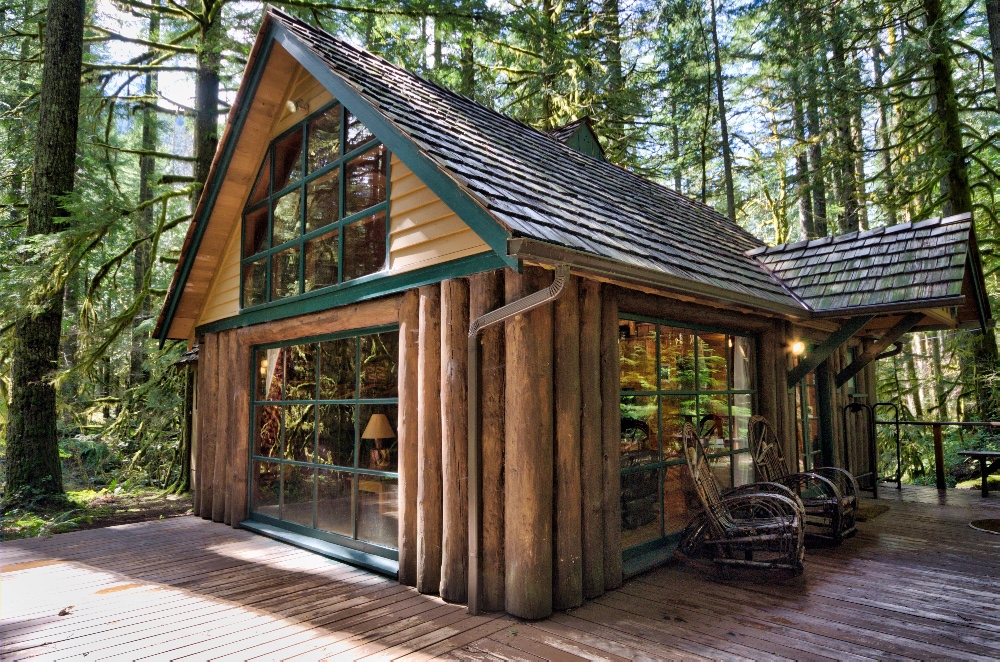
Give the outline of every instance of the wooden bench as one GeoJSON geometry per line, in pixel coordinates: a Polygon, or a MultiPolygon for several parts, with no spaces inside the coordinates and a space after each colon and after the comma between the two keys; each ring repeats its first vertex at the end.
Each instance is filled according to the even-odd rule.
{"type": "Polygon", "coordinates": [[[979,463],[982,480],[981,494],[984,498],[989,496],[988,481],[988,476],[994,472],[1000,465],[1000,451],[959,451],[959,455],[977,459],[979,463]],[[993,461],[988,463],[988,459],[993,461]]]}

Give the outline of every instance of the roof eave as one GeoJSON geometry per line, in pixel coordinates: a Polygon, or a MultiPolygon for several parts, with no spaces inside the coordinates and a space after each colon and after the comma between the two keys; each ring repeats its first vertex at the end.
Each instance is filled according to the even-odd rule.
{"type": "Polygon", "coordinates": [[[813,318],[820,319],[851,317],[864,314],[880,315],[907,312],[914,312],[929,309],[956,306],[961,305],[965,299],[963,295],[942,297],[865,306],[844,307],[827,309],[818,309],[814,311],[813,318]]]}
{"type": "Polygon", "coordinates": [[[806,309],[782,304],[758,297],[754,297],[671,275],[660,271],[631,265],[615,260],[529,238],[513,238],[508,243],[508,255],[518,260],[550,265],[565,264],[577,273],[596,276],[617,282],[656,289],[665,293],[699,297],[717,304],[744,309],[750,308],[766,313],[794,319],[810,319],[811,313],[806,309]]]}

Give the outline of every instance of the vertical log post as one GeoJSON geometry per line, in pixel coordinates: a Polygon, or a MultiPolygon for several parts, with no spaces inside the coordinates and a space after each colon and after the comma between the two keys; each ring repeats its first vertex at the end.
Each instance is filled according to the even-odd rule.
{"type": "Polygon", "coordinates": [[[410,290],[405,294],[400,307],[398,393],[399,400],[397,440],[399,475],[399,512],[398,531],[399,569],[398,580],[402,585],[415,586],[417,581],[418,459],[418,398],[419,383],[418,379],[419,337],[419,296],[417,290],[410,290]]]}
{"type": "Polygon", "coordinates": [[[570,277],[561,296],[554,304],[554,322],[555,464],[554,468],[555,486],[554,525],[554,585],[553,606],[556,610],[578,607],[583,601],[582,520],[581,451],[580,303],[577,278],[570,277]]]}
{"type": "Polygon", "coordinates": [[[195,407],[192,418],[191,452],[192,456],[192,511],[195,516],[200,516],[203,493],[204,478],[202,476],[204,442],[203,438],[204,422],[203,414],[199,411],[207,386],[206,348],[204,337],[199,342],[199,360],[197,365],[195,377],[197,381],[196,392],[193,399],[195,407]]]}
{"type": "MultiPolygon", "coordinates": [[[[932,426],[933,436],[933,442],[935,459],[936,479],[936,486],[938,490],[945,490],[947,486],[945,478],[945,469],[943,447],[942,424],[936,423],[932,426]]],[[[873,473],[873,481],[877,483],[878,473],[873,473]]]]}
{"type": "Polygon", "coordinates": [[[448,279],[441,284],[441,410],[443,495],[441,597],[450,602],[465,603],[467,592],[468,524],[468,413],[467,388],[469,309],[469,286],[465,279],[448,279]]]}
{"type": "Polygon", "coordinates": [[[224,522],[226,511],[228,450],[227,445],[229,437],[228,423],[230,391],[231,353],[231,332],[218,333],[218,341],[214,367],[216,374],[213,422],[214,433],[212,443],[214,451],[213,495],[211,518],[214,522],[224,522]]]}
{"type": "Polygon", "coordinates": [[[201,424],[199,432],[201,451],[200,476],[201,488],[200,517],[211,520],[213,511],[216,424],[218,408],[217,365],[219,342],[219,333],[206,334],[200,361],[204,370],[204,386],[199,392],[201,424]]]}
{"type": "Polygon", "coordinates": [[[619,587],[622,582],[621,517],[620,504],[621,489],[620,470],[621,441],[620,424],[620,371],[618,337],[618,306],[615,290],[606,284],[602,289],[601,322],[601,381],[604,464],[603,487],[605,529],[604,534],[604,573],[605,589],[609,590],[619,587]]]}
{"type": "MultiPolygon", "coordinates": [[[[506,611],[516,617],[535,619],[547,617],[552,611],[552,589],[553,427],[553,305],[545,305],[506,321],[506,450],[505,499],[506,611]]],[[[550,285],[553,276],[536,268],[526,268],[525,274],[507,273],[506,290],[508,303],[550,285]]]]}
{"type": "Polygon", "coordinates": [[[422,593],[437,593],[440,588],[442,553],[442,463],[440,372],[440,286],[436,284],[419,287],[418,396],[418,485],[417,508],[417,589],[422,593]]]}
{"type": "Polygon", "coordinates": [[[595,281],[583,280],[580,285],[580,319],[581,431],[582,519],[583,594],[587,599],[599,596],[604,593],[604,515],[603,492],[603,433],[601,395],[601,284],[595,281]]]}
{"type": "Polygon", "coordinates": [[[229,509],[231,525],[236,528],[248,515],[247,505],[249,462],[250,407],[251,367],[251,347],[234,331],[235,356],[233,373],[236,377],[236,384],[232,397],[232,407],[233,415],[231,425],[233,437],[231,464],[229,509]]]}
{"type": "MultiPolygon", "coordinates": [[[[480,501],[482,505],[480,553],[480,605],[483,612],[504,610],[505,604],[504,496],[505,492],[504,467],[505,417],[505,338],[504,325],[498,324],[483,330],[479,335],[480,348],[480,459],[482,495],[480,501]]],[[[470,285],[470,319],[476,319],[504,304],[504,271],[497,270],[473,275],[470,285]]]]}

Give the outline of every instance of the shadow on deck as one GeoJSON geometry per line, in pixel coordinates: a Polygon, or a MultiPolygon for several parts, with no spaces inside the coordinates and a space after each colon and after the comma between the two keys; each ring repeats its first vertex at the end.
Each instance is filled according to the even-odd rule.
{"type": "Polygon", "coordinates": [[[793,579],[765,574],[728,582],[718,581],[712,568],[700,563],[675,564],[632,578],[622,588],[577,608],[531,624],[501,615],[469,617],[462,606],[450,605],[388,579],[258,536],[189,517],[93,530],[3,544],[0,655],[4,659],[276,659],[428,659],[438,656],[465,659],[827,659],[916,658],[995,659],[1000,657],[1000,538],[968,528],[970,519],[1000,516],[1000,498],[981,499],[978,492],[904,486],[902,493],[887,485],[879,493],[891,510],[861,525],[858,536],[837,548],[810,550],[804,575],[793,579]]]}

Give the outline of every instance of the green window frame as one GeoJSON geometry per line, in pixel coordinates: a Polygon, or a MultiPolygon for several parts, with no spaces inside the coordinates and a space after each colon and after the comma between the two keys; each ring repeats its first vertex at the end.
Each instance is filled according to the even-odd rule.
{"type": "Polygon", "coordinates": [[[398,455],[394,440],[398,432],[398,325],[362,329],[254,346],[251,382],[248,501],[251,520],[371,555],[398,560],[398,523],[390,514],[398,512],[398,455]],[[365,434],[374,414],[386,414],[393,436],[375,440],[365,434]],[[353,391],[346,390],[352,382],[341,378],[343,367],[353,365],[353,391]],[[337,443],[345,434],[354,436],[347,461],[344,446],[337,443]],[[349,519],[343,519],[343,508],[349,501],[349,519]],[[298,426],[290,428],[290,417],[297,416],[298,426]],[[297,349],[312,346],[312,359],[307,353],[297,349]],[[375,349],[381,338],[385,351],[380,353],[375,349]],[[325,423],[327,411],[331,424],[325,423]]]}
{"type": "Polygon", "coordinates": [[[255,310],[322,290],[327,291],[384,277],[389,261],[389,210],[391,153],[343,104],[334,99],[271,141],[250,191],[242,216],[241,230],[240,311],[255,310]],[[360,209],[349,209],[350,182],[345,174],[350,167],[369,153],[382,162],[378,173],[383,179],[383,192],[379,201],[360,209]],[[338,120],[338,142],[336,158],[315,168],[310,168],[310,154],[313,143],[311,124],[334,109],[338,120]],[[309,228],[310,188],[336,173],[337,219],[314,228],[309,228]],[[311,287],[307,275],[308,250],[318,250],[324,242],[336,242],[336,281],[311,287]],[[346,255],[352,257],[360,253],[349,250],[350,236],[369,240],[369,228],[375,230],[382,248],[378,267],[363,266],[359,274],[345,273],[346,255]],[[301,135],[301,147],[297,162],[297,176],[286,180],[275,190],[276,150],[296,134],[301,135]],[[289,195],[298,195],[297,230],[294,237],[275,244],[275,206],[289,195]],[[275,270],[283,256],[291,263],[296,260],[297,277],[289,285],[294,291],[282,294],[275,291],[275,270]],[[266,213],[263,247],[253,251],[247,244],[247,218],[266,213]],[[254,199],[263,182],[268,194],[259,200],[254,199]],[[362,137],[360,142],[352,141],[358,136],[362,137]],[[378,232],[379,226],[384,226],[384,232],[378,232]]]}
{"type": "Polygon", "coordinates": [[[757,392],[755,359],[757,340],[755,336],[739,334],[723,329],[699,326],[640,316],[623,314],[620,318],[619,339],[621,369],[620,412],[622,419],[622,551],[627,570],[631,565],[633,571],[659,561],[665,548],[678,541],[687,511],[673,519],[666,513],[666,500],[679,489],[686,461],[680,446],[679,428],[685,417],[697,425],[702,415],[719,414],[725,427],[724,434],[710,440],[707,456],[709,461],[727,473],[729,486],[753,481],[753,470],[748,447],[739,441],[738,425],[743,426],[755,410],[757,392]],[[717,349],[721,337],[724,346],[726,383],[721,386],[712,376],[711,362],[718,363],[718,356],[709,356],[712,341],[717,349]],[[673,353],[664,342],[666,333],[680,331],[689,334],[691,340],[689,352],[673,353]],[[735,346],[743,355],[741,378],[746,384],[735,386],[735,346]],[[647,335],[637,344],[628,334],[640,325],[647,335]]]}

